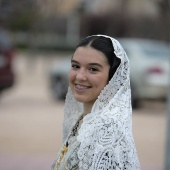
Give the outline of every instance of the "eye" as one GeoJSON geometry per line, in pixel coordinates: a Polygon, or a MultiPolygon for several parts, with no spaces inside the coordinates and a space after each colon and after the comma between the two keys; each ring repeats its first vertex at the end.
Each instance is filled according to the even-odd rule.
{"type": "Polygon", "coordinates": [[[98,70],[98,69],[93,67],[88,69],[90,70],[88,71],[93,72],[97,72],[98,70]]]}
{"type": "Polygon", "coordinates": [[[73,64],[70,66],[74,69],[78,69],[79,67],[77,64],[73,64]]]}

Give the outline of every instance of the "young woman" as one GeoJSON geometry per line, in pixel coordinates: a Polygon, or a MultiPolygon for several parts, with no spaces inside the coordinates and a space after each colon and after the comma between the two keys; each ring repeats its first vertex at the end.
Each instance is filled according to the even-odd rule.
{"type": "Polygon", "coordinates": [[[93,35],[95,36],[90,36],[84,39],[79,43],[71,60],[71,67],[69,75],[69,82],[70,84],[66,98],[63,129],[63,145],[57,156],[57,157],[52,166],[52,170],[122,170],[139,170],[140,168],[135,146],[132,133],[132,119],[131,96],[129,69],[129,61],[126,54],[118,41],[110,37],[102,35],[93,35]]]}

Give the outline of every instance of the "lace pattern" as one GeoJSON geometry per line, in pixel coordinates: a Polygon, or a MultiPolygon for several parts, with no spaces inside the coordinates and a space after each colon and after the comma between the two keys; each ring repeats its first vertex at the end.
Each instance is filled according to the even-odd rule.
{"type": "MultiPolygon", "coordinates": [[[[93,106],[91,112],[84,117],[83,122],[79,130],[77,139],[80,143],[80,147],[78,151],[79,165],[79,169],[84,170],[114,170],[112,169],[121,170],[139,170],[140,167],[132,134],[132,113],[131,102],[130,79],[130,74],[129,61],[125,52],[121,46],[118,41],[108,36],[112,40],[113,48],[114,46],[116,56],[122,60],[117,70],[112,78],[100,94],[93,106]]],[[[82,112],[83,112],[83,108],[82,104],[76,101],[69,87],[69,89],[66,97],[65,112],[64,122],[63,129],[63,141],[66,138],[77,120],[82,112]]]]}
{"type": "Polygon", "coordinates": [[[56,159],[53,164],[51,168],[51,170],[67,170],[65,169],[74,170],[78,170],[79,168],[78,163],[79,165],[79,162],[78,155],[77,155],[80,143],[77,141],[76,136],[71,136],[68,142],[69,142],[68,152],[64,156],[61,161],[59,166],[58,167],[57,162],[59,159],[59,154],[58,154],[56,159]]]}

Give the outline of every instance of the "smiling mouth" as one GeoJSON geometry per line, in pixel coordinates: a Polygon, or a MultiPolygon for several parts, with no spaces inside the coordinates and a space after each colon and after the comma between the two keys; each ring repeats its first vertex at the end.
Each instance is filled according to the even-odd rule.
{"type": "Polygon", "coordinates": [[[85,90],[90,88],[90,86],[87,86],[75,84],[76,89],[81,90],[85,90]]]}

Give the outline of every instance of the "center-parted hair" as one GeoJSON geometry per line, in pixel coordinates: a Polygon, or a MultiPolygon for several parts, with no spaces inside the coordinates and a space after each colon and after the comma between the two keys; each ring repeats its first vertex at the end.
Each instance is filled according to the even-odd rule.
{"type": "Polygon", "coordinates": [[[120,60],[114,53],[114,49],[112,43],[112,41],[108,38],[101,36],[91,36],[87,37],[81,41],[80,42],[77,46],[76,48],[80,47],[84,47],[89,46],[94,49],[99,51],[102,52],[107,59],[108,64],[110,65],[109,76],[109,81],[112,78],[121,61],[120,60]]]}

